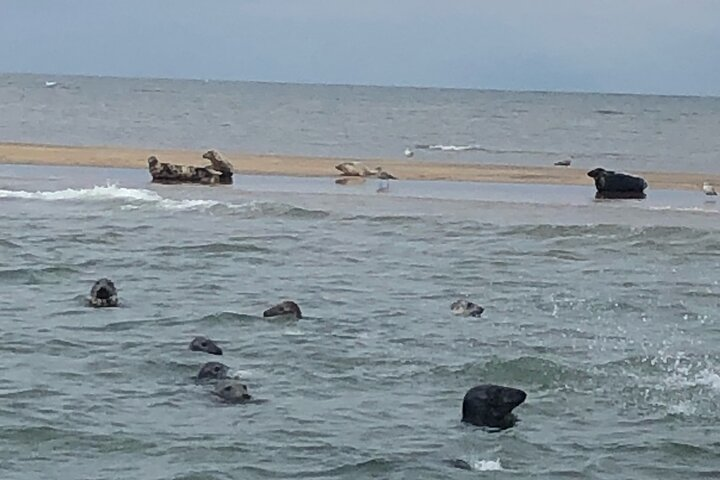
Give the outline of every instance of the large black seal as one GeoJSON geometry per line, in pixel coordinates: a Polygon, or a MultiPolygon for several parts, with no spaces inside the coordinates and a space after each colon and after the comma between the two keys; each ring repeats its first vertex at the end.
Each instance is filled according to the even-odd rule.
{"type": "Polygon", "coordinates": [[[301,311],[299,307],[296,302],[290,301],[284,301],[279,304],[264,311],[263,313],[263,317],[267,317],[284,316],[291,317],[295,319],[301,319],[302,315],[301,311]]]}
{"type": "Polygon", "coordinates": [[[190,344],[189,349],[192,351],[200,351],[215,355],[221,355],[223,354],[222,350],[215,342],[208,338],[203,336],[198,336],[193,339],[190,344]]]}
{"type": "Polygon", "coordinates": [[[597,192],[595,198],[602,199],[618,199],[622,198],[629,199],[643,199],[646,197],[644,190],[649,186],[643,178],[606,170],[602,168],[595,168],[586,174],[594,180],[597,192]]]}
{"type": "Polygon", "coordinates": [[[252,398],[247,389],[246,385],[237,380],[232,379],[228,380],[223,380],[217,383],[212,393],[224,401],[230,403],[240,403],[251,399],[252,398]]]}
{"type": "Polygon", "coordinates": [[[217,380],[226,379],[229,371],[229,367],[219,362],[208,362],[203,365],[198,373],[196,378],[198,381],[209,380],[217,380]]]}
{"type": "Polygon", "coordinates": [[[116,307],[118,303],[117,289],[112,281],[106,278],[101,278],[95,282],[91,289],[90,296],[88,300],[88,304],[93,307],[116,307]]]}
{"type": "Polygon", "coordinates": [[[511,411],[526,400],[526,393],[519,389],[489,384],[472,387],[466,394],[463,400],[462,411],[462,421],[478,426],[506,429],[513,426],[517,419],[511,411]]]}

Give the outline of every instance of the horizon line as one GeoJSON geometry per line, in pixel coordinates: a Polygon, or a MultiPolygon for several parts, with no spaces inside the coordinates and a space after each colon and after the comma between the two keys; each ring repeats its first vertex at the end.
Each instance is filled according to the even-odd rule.
{"type": "Polygon", "coordinates": [[[720,94],[658,93],[642,93],[630,91],[601,91],[577,89],[568,90],[552,89],[514,89],[490,87],[435,86],[431,85],[391,84],[315,82],[269,80],[214,78],[186,77],[152,76],[137,76],[131,75],[76,73],[56,73],[25,71],[18,71],[12,72],[0,71],[0,75],[19,75],[77,77],[94,78],[173,81],[189,81],[227,83],[248,83],[280,85],[324,86],[333,87],[397,88],[402,89],[474,91],[485,92],[520,93],[551,94],[577,94],[600,95],[669,97],[684,98],[720,98],[720,94]]]}

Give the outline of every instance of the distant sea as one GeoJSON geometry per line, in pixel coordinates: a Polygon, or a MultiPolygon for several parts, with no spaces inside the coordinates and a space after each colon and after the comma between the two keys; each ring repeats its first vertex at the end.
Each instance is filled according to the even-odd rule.
{"type": "MultiPolygon", "coordinates": [[[[329,178],[238,175],[233,186],[151,185],[147,170],[0,164],[0,479],[187,480],[273,479],[503,479],[676,480],[720,478],[720,203],[698,191],[649,190],[647,200],[595,201],[593,185],[577,186],[398,180],[386,190],[375,178],[357,186],[338,186],[329,178]],[[466,390],[484,382],[523,388],[528,400],[515,411],[520,421],[511,429],[496,433],[460,423],[461,403],[466,390]],[[243,405],[224,405],[193,378],[206,361],[222,361],[257,400],[243,405]],[[108,276],[119,286],[120,308],[89,309],[84,302],[95,279],[108,276]],[[262,318],[262,310],[288,298],[300,303],[304,318],[298,322],[262,318]],[[220,358],[188,350],[194,335],[208,335],[225,350],[220,358]],[[484,306],[482,318],[454,317],[449,305],[461,297],[484,306]]],[[[0,75],[0,140],[81,145],[102,144],[357,157],[400,157],[407,146],[416,149],[415,161],[546,164],[572,154],[579,165],[628,169],[717,171],[719,99],[320,86],[0,75]]]]}
{"type": "Polygon", "coordinates": [[[138,79],[4,74],[0,76],[0,141],[203,149],[211,147],[229,151],[338,157],[401,157],[408,146],[416,151],[415,160],[530,165],[546,165],[572,155],[577,166],[623,169],[720,173],[720,98],[461,90],[446,89],[311,85],[213,81],[138,79]]]}

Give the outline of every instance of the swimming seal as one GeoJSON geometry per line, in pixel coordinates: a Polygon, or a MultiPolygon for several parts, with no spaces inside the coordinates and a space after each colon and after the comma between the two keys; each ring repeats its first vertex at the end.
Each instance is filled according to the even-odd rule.
{"type": "Polygon", "coordinates": [[[213,393],[215,395],[224,401],[230,403],[238,403],[246,401],[252,398],[248,393],[246,385],[237,380],[221,380],[215,387],[213,393]]]}
{"type": "Polygon", "coordinates": [[[511,413],[513,409],[525,401],[527,394],[519,389],[489,384],[472,387],[464,397],[462,407],[462,421],[477,426],[505,429],[513,426],[517,420],[515,415],[511,413]]]}
{"type": "Polygon", "coordinates": [[[222,355],[223,353],[221,348],[214,342],[210,339],[206,337],[202,336],[198,336],[193,339],[190,344],[189,349],[192,351],[200,351],[215,355],[222,355]]]}
{"type": "Polygon", "coordinates": [[[102,307],[116,307],[118,303],[117,289],[112,281],[106,278],[101,278],[95,282],[91,289],[90,296],[88,302],[90,306],[99,308],[102,307]]]}
{"type": "Polygon", "coordinates": [[[262,317],[288,316],[292,316],[296,319],[301,319],[302,315],[301,311],[299,307],[296,302],[290,301],[284,301],[279,304],[264,311],[262,317]]]}
{"type": "Polygon", "coordinates": [[[197,375],[196,379],[199,380],[223,379],[227,378],[229,367],[219,362],[206,362],[201,368],[197,375]]]}
{"type": "Polygon", "coordinates": [[[642,199],[646,198],[644,191],[648,186],[647,182],[643,178],[606,170],[602,168],[596,168],[586,173],[589,177],[593,178],[597,190],[595,198],[600,199],[642,199]]]}
{"type": "Polygon", "coordinates": [[[484,312],[484,308],[472,302],[465,300],[460,300],[455,301],[451,305],[451,310],[453,314],[461,316],[467,316],[480,317],[483,312],[484,312]]]}

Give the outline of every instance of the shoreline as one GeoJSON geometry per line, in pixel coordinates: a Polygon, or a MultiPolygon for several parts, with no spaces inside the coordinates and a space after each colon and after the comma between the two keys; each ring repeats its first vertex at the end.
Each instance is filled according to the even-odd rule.
{"type": "MultiPolygon", "coordinates": [[[[309,177],[338,177],[339,172],[333,167],[339,163],[349,161],[361,161],[371,169],[379,165],[400,179],[419,180],[471,181],[485,183],[506,183],[593,186],[593,181],[585,173],[596,166],[582,168],[547,166],[531,166],[414,161],[410,160],[334,158],[284,155],[252,154],[224,151],[222,155],[234,165],[236,175],[279,175],[309,177]]],[[[208,163],[201,157],[205,150],[157,149],[98,146],[71,146],[0,142],[0,163],[40,165],[147,169],[147,158],[153,154],[162,162],[201,166],[208,163]]],[[[720,186],[720,174],[709,174],[682,172],[629,172],[644,177],[651,189],[690,190],[700,190],[704,180],[720,186]]]]}

